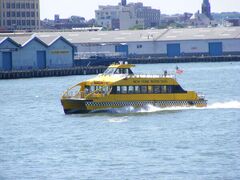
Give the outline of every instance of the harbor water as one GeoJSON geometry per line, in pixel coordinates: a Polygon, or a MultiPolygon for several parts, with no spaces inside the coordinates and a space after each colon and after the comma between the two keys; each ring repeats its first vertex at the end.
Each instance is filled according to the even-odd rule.
{"type": "MultiPolygon", "coordinates": [[[[177,64],[179,68],[184,70],[183,75],[178,75],[177,79],[184,89],[204,93],[208,102],[208,108],[169,108],[163,109],[152,106],[136,109],[130,107],[98,113],[71,115],[65,115],[60,104],[60,97],[63,91],[80,81],[95,76],[76,76],[5,80],[0,80],[0,179],[139,179],[240,179],[240,70],[240,62],[225,62],[223,63],[195,63],[177,64]]],[[[152,64],[150,65],[138,65],[133,71],[145,74],[149,73],[158,74],[167,69],[169,72],[175,70],[176,64],[152,64]]]]}

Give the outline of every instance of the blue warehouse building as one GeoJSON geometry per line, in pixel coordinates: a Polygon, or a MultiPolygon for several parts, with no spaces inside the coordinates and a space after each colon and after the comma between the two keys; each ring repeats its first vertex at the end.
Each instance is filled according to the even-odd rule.
{"type": "Polygon", "coordinates": [[[35,70],[44,69],[48,69],[72,67],[73,65],[73,61],[75,46],[63,37],[55,37],[57,36],[45,37],[39,38],[35,36],[13,36],[11,37],[0,37],[0,71],[22,70],[26,70],[37,69],[35,70]]]}
{"type": "Polygon", "coordinates": [[[78,54],[93,53],[119,53],[125,56],[132,57],[155,57],[153,56],[161,57],[178,57],[201,56],[219,56],[240,55],[240,27],[216,27],[212,28],[191,28],[169,29],[158,29],[136,30],[107,31],[85,32],[79,32],[75,31],[67,32],[41,32],[35,34],[39,38],[47,36],[52,37],[58,35],[62,36],[76,46],[78,54]]]}
{"type": "Polygon", "coordinates": [[[121,54],[120,58],[125,57],[147,58],[152,57],[166,57],[166,62],[177,57],[215,57],[240,55],[240,27],[216,27],[214,28],[192,28],[170,29],[158,29],[136,30],[110,31],[101,31],[87,32],[75,31],[26,33],[10,34],[0,34],[0,70],[5,71],[11,70],[32,69],[62,68],[73,67],[73,60],[80,60],[88,55],[111,54],[121,54]]]}

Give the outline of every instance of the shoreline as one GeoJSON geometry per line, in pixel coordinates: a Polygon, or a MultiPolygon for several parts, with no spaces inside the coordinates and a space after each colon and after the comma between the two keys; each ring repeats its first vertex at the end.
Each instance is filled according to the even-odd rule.
{"type": "MultiPolygon", "coordinates": [[[[32,70],[21,70],[11,71],[3,72],[5,71],[0,71],[0,80],[3,79],[14,79],[29,78],[50,77],[66,76],[73,75],[90,75],[102,73],[106,70],[107,66],[96,66],[82,67],[81,66],[77,67],[68,68],[54,69],[32,70]]],[[[216,62],[240,62],[240,56],[224,56],[222,57],[182,57],[174,58],[158,57],[154,57],[148,58],[150,57],[143,58],[145,57],[139,58],[128,58],[126,61],[131,64],[141,64],[174,63],[195,63],[216,62]]]]}

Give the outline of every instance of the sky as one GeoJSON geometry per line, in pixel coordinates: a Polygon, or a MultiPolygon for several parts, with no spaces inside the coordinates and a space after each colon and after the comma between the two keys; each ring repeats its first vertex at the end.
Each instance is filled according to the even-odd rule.
{"type": "MultiPolygon", "coordinates": [[[[67,18],[73,15],[81,16],[86,18],[87,20],[95,17],[95,13],[94,10],[98,9],[98,5],[116,5],[122,0],[40,0],[41,15],[41,19],[47,18],[50,19],[54,19],[54,14],[59,14],[61,18],[67,18]]],[[[146,6],[152,6],[153,8],[160,9],[162,14],[171,14],[182,13],[187,12],[194,13],[201,9],[201,5],[203,0],[127,0],[127,2],[142,2],[146,6]]],[[[240,0],[210,0],[211,5],[212,9],[212,12],[230,12],[235,11],[240,12],[240,0]]]]}

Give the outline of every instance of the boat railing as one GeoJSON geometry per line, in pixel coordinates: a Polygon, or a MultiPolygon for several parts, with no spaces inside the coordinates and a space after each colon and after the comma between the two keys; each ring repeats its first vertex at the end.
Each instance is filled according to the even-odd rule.
{"type": "Polygon", "coordinates": [[[62,97],[65,98],[84,98],[85,94],[84,92],[78,91],[72,92],[74,91],[65,91],[62,97]]]}
{"type": "Polygon", "coordinates": [[[80,91],[80,85],[75,85],[77,86],[74,86],[68,89],[63,93],[62,97],[65,98],[84,98],[85,94],[83,91],[80,91]]]}
{"type": "Polygon", "coordinates": [[[82,91],[79,90],[81,89],[80,85],[75,85],[77,86],[74,86],[70,88],[63,93],[62,98],[79,99],[84,99],[98,97],[103,97],[109,94],[110,92],[110,90],[103,89],[105,88],[103,87],[90,92],[82,91]]]}
{"type": "Polygon", "coordinates": [[[131,78],[172,78],[176,79],[176,75],[172,74],[143,74],[139,73],[137,74],[131,74],[126,77],[131,78]]]}

